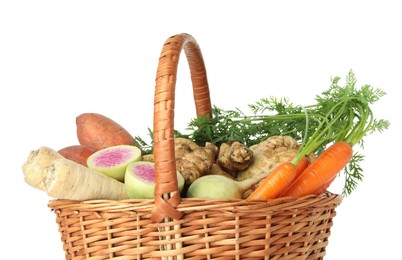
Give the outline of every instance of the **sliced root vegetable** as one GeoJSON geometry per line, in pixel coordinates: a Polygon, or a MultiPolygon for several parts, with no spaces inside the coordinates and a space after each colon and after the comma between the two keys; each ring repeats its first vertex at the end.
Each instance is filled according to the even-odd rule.
{"type": "MultiPolygon", "coordinates": [[[[128,165],[126,171],[124,183],[125,183],[126,189],[127,194],[130,199],[150,199],[154,198],[155,177],[154,168],[154,162],[138,161],[140,162],[133,162],[128,165]]],[[[184,184],[185,182],[183,176],[177,171],[177,183],[172,183],[172,185],[177,185],[179,193],[183,190],[184,184]]]]}
{"type": "Polygon", "coordinates": [[[128,199],[125,190],[124,184],[114,179],[97,172],[71,160],[64,158],[55,151],[47,147],[43,147],[33,153],[38,154],[43,154],[42,160],[28,160],[23,168],[25,176],[27,170],[32,171],[34,168],[35,174],[31,174],[31,178],[26,178],[27,183],[45,192],[52,197],[62,199],[81,200],[102,199],[119,200],[128,199]],[[47,160],[46,164],[40,163],[47,160]],[[34,185],[39,183],[42,185],[34,185]]]}
{"type": "Polygon", "coordinates": [[[140,147],[131,134],[124,128],[119,124],[113,120],[103,115],[95,113],[84,113],[79,115],[76,119],[77,132],[77,136],[80,144],[86,146],[91,147],[97,150],[112,146],[121,145],[132,145],[140,147]]]}
{"type": "Polygon", "coordinates": [[[88,157],[87,162],[88,167],[98,172],[102,173],[119,181],[123,182],[127,166],[132,162],[139,161],[141,158],[141,151],[138,147],[129,145],[119,145],[102,149],[94,153],[88,157]]]}
{"type": "Polygon", "coordinates": [[[79,145],[72,145],[58,150],[58,153],[62,155],[64,157],[71,160],[81,164],[85,166],[87,166],[87,160],[89,156],[93,154],[93,153],[97,151],[93,148],[87,146],[79,145]]]}

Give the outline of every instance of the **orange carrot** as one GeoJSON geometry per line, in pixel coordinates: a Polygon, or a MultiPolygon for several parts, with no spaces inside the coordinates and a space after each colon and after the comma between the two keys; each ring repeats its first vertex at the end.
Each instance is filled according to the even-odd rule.
{"type": "Polygon", "coordinates": [[[317,190],[324,184],[326,183],[345,167],[350,160],[353,154],[352,146],[348,143],[343,141],[339,141],[334,143],[321,154],[318,157],[310,166],[306,168],[303,172],[290,186],[281,196],[290,196],[299,197],[307,195],[312,194],[317,190]]]}
{"type": "Polygon", "coordinates": [[[328,181],[322,185],[322,186],[312,193],[312,194],[317,195],[324,193],[332,183],[336,177],[335,175],[333,178],[332,178],[328,181]]]}
{"type": "Polygon", "coordinates": [[[296,167],[296,178],[307,168],[310,163],[309,158],[306,156],[304,156],[297,162],[296,167]]]}
{"type": "Polygon", "coordinates": [[[247,198],[247,200],[269,199],[273,199],[277,197],[289,186],[296,176],[296,166],[290,162],[287,162],[280,165],[273,170],[264,180],[247,198]]]}

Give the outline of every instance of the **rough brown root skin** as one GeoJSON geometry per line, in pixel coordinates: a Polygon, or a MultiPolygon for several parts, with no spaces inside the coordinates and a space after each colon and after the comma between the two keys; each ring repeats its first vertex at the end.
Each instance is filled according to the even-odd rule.
{"type": "Polygon", "coordinates": [[[31,186],[38,189],[42,190],[46,189],[44,185],[41,178],[42,170],[50,165],[54,160],[59,158],[63,158],[62,155],[47,147],[43,146],[36,150],[32,150],[29,154],[27,159],[24,163],[22,167],[25,182],[31,186]]]}
{"type": "Polygon", "coordinates": [[[234,180],[235,178],[236,177],[232,174],[223,170],[219,165],[220,164],[214,163],[212,166],[211,170],[209,174],[210,175],[221,175],[229,178],[234,180]]]}
{"type": "Polygon", "coordinates": [[[154,154],[145,154],[147,155],[143,155],[141,160],[144,161],[150,162],[154,162],[154,154]]]}
{"type": "Polygon", "coordinates": [[[189,185],[195,180],[202,176],[209,174],[211,170],[215,160],[218,150],[216,146],[210,143],[208,143],[203,147],[198,146],[196,143],[184,138],[175,138],[175,149],[176,169],[181,173],[184,178],[187,185],[189,185]]]}
{"type": "Polygon", "coordinates": [[[244,170],[249,167],[253,159],[253,152],[249,148],[242,144],[236,141],[232,142],[223,143],[220,147],[217,161],[222,169],[235,175],[235,173],[239,171],[244,170]]]}
{"type": "MultiPolygon", "coordinates": [[[[271,171],[282,163],[291,161],[296,155],[299,150],[299,145],[297,141],[293,138],[289,136],[273,136],[260,143],[249,148],[253,151],[254,159],[253,161],[247,169],[243,171],[239,171],[237,174],[237,180],[241,181],[247,179],[267,173],[270,173],[271,171]]],[[[254,190],[261,183],[259,182],[250,189],[254,190]]]]}

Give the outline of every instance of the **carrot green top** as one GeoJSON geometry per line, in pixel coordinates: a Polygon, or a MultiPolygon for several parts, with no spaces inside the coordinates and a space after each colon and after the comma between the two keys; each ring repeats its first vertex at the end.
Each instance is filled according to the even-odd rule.
{"type": "MultiPolygon", "coordinates": [[[[238,141],[248,146],[254,145],[273,135],[290,135],[300,142],[300,151],[291,163],[296,164],[304,155],[312,153],[319,154],[325,150],[331,143],[344,140],[353,146],[357,144],[363,146],[365,136],[374,132],[381,132],[389,127],[389,121],[382,119],[375,119],[370,106],[379,100],[386,93],[380,89],[365,85],[360,88],[356,88],[356,78],[351,70],[346,77],[346,83],[343,87],[339,85],[340,77],[332,77],[329,89],[315,96],[315,104],[306,106],[294,105],[286,98],[278,98],[272,97],[264,98],[249,106],[253,114],[248,116],[238,109],[232,110],[225,110],[214,106],[212,110],[212,117],[199,117],[191,120],[187,128],[188,134],[184,134],[176,130],[176,136],[189,138],[200,145],[211,142],[217,145],[227,141],[238,141]]],[[[345,169],[345,183],[343,191],[344,196],[349,195],[355,188],[357,183],[362,177],[362,169],[358,164],[363,160],[364,156],[356,152],[345,169]]],[[[137,141],[144,145],[145,141],[137,136],[137,141]]]]}

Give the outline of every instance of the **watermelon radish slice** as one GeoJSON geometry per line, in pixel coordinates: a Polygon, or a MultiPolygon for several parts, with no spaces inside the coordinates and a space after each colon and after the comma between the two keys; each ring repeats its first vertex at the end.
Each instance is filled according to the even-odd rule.
{"type": "Polygon", "coordinates": [[[115,179],[119,181],[124,182],[124,177],[127,166],[132,162],[141,160],[141,151],[138,147],[129,145],[118,145],[109,147],[99,150],[88,157],[87,162],[88,167],[94,170],[104,174],[115,179]]]}
{"type": "MultiPolygon", "coordinates": [[[[146,161],[139,161],[130,163],[127,167],[125,177],[125,187],[127,195],[131,199],[153,199],[154,197],[155,178],[154,167],[154,163],[146,161]]],[[[183,189],[185,182],[183,176],[177,171],[178,189],[180,193],[183,189]]]]}

